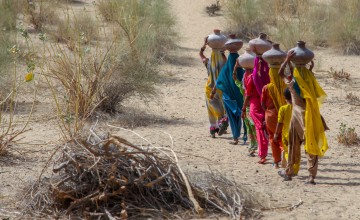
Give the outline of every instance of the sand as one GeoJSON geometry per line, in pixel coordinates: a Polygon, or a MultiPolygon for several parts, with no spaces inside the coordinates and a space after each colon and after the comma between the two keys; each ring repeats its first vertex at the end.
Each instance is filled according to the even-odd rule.
{"type": "MultiPolygon", "coordinates": [[[[328,97],[321,110],[331,130],[327,134],[330,149],[320,161],[316,186],[304,185],[308,175],[304,154],[299,175],[290,182],[283,182],[271,164],[271,155],[268,156],[268,163],[264,165],[256,164],[258,158],[247,157],[247,149],[245,145],[234,146],[227,143],[231,140],[230,134],[214,139],[210,138],[208,131],[208,121],[204,97],[204,87],[207,76],[206,71],[198,55],[204,37],[211,33],[214,28],[224,29],[227,22],[223,16],[208,16],[203,9],[213,1],[203,0],[170,0],[172,11],[177,19],[177,30],[180,36],[178,44],[179,48],[171,54],[171,61],[163,64],[160,71],[167,77],[159,86],[159,99],[146,107],[137,101],[129,102],[134,108],[129,116],[134,122],[139,121],[148,126],[134,127],[134,131],[158,146],[168,146],[172,143],[168,135],[172,137],[175,149],[179,154],[182,167],[189,172],[199,172],[209,170],[217,170],[245,187],[251,192],[267,201],[266,206],[279,207],[296,204],[301,200],[303,204],[291,211],[280,209],[264,211],[262,219],[360,219],[360,185],[359,146],[341,146],[336,140],[340,124],[345,123],[360,130],[359,107],[347,104],[345,97],[347,93],[352,92],[359,95],[360,73],[355,69],[359,67],[360,57],[352,56],[342,56],[335,51],[328,49],[315,50],[317,69],[316,76],[327,93],[328,97]],[[336,82],[325,73],[331,67],[338,69],[342,68],[351,74],[351,82],[336,82]]],[[[51,100],[39,98],[35,115],[36,120],[30,124],[31,131],[27,132],[22,144],[16,147],[18,157],[11,160],[0,159],[0,216],[8,216],[2,208],[13,206],[9,201],[13,201],[26,181],[37,177],[60,138],[50,106],[51,100]],[[40,120],[48,117],[48,120],[40,120]]],[[[118,116],[103,122],[98,130],[107,130],[132,140],[137,144],[142,143],[130,132],[107,127],[106,123],[117,126],[123,126],[118,116]]],[[[91,1],[80,7],[93,8],[91,1]]],[[[209,55],[209,48],[205,53],[209,55]]]]}

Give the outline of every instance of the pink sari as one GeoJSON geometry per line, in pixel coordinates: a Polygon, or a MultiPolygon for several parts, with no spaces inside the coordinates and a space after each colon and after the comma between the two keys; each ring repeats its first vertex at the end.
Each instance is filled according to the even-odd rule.
{"type": "Polygon", "coordinates": [[[266,157],[268,153],[268,141],[267,137],[265,133],[265,127],[263,123],[265,119],[265,113],[262,108],[260,96],[255,86],[252,75],[247,75],[245,79],[244,79],[246,90],[246,96],[250,97],[250,116],[252,119],[254,123],[256,130],[256,136],[258,144],[258,155],[261,159],[266,158],[266,157]]]}

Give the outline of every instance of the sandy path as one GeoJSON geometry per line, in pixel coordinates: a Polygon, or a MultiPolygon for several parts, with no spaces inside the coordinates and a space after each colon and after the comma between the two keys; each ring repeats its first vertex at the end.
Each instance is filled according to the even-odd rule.
{"type": "MultiPolygon", "coordinates": [[[[266,219],[360,219],[360,180],[359,151],[354,147],[339,146],[336,141],[336,137],[340,123],[344,122],[360,130],[359,113],[359,107],[347,105],[344,98],[348,91],[358,91],[360,74],[355,70],[360,61],[360,57],[339,56],[327,50],[316,51],[319,65],[318,69],[328,70],[331,65],[338,69],[343,67],[352,74],[353,82],[332,84],[332,80],[327,77],[320,77],[319,81],[324,87],[329,97],[321,110],[332,130],[327,134],[330,144],[330,149],[320,163],[318,177],[318,186],[305,186],[304,182],[307,176],[304,160],[299,174],[292,182],[282,182],[270,163],[266,165],[256,165],[257,158],[248,158],[246,147],[241,145],[233,146],[227,143],[230,138],[230,134],[220,138],[211,139],[208,134],[208,122],[204,98],[204,87],[206,80],[206,71],[199,59],[198,52],[202,44],[204,36],[208,35],[214,28],[221,28],[225,26],[226,22],[222,16],[210,17],[203,10],[210,1],[206,0],[169,0],[173,11],[178,20],[177,30],[180,34],[179,49],[171,55],[172,62],[162,65],[162,72],[168,78],[159,86],[160,96],[159,101],[151,104],[144,114],[134,111],[135,120],[150,121],[149,126],[135,128],[134,131],[142,135],[154,144],[161,146],[170,145],[171,141],[164,132],[168,133],[173,137],[175,150],[178,151],[183,168],[189,171],[198,171],[212,169],[220,171],[228,177],[236,181],[269,201],[269,205],[276,207],[298,203],[300,198],[304,203],[300,207],[290,212],[281,210],[262,213],[266,219]]],[[[0,181],[0,217],[2,205],[14,195],[27,179],[36,177],[54,145],[45,145],[58,138],[54,125],[55,121],[48,121],[31,124],[32,131],[26,134],[26,143],[43,143],[39,145],[22,145],[28,152],[25,158],[13,161],[15,165],[1,163],[0,172],[0,178],[7,181],[0,181]]],[[[49,103],[42,100],[38,107],[37,118],[44,118],[42,108],[48,108],[49,103]]],[[[139,144],[139,141],[128,132],[111,129],[115,132],[139,144]]],[[[118,119],[113,119],[108,122],[114,125],[119,125],[118,119]]],[[[95,7],[89,2],[85,7],[95,7]]],[[[99,127],[108,130],[108,126],[99,127]]],[[[267,158],[271,161],[271,155],[267,158]]]]}
{"type": "MultiPolygon", "coordinates": [[[[149,114],[161,115],[166,118],[175,120],[169,124],[158,123],[148,127],[134,129],[153,142],[160,145],[169,145],[170,142],[162,132],[166,131],[173,136],[176,150],[185,153],[196,155],[200,155],[209,159],[187,156],[182,157],[182,163],[185,169],[192,170],[205,170],[209,168],[219,170],[227,176],[246,186],[252,191],[256,191],[269,200],[272,206],[279,206],[295,204],[301,199],[304,203],[300,207],[290,212],[286,211],[278,211],[264,212],[264,219],[308,219],[360,219],[359,203],[360,199],[360,170],[356,147],[349,147],[339,146],[336,141],[336,137],[340,123],[344,122],[354,126],[359,130],[359,122],[352,119],[359,118],[358,107],[350,106],[343,101],[347,92],[356,91],[359,81],[360,74],[354,71],[360,60],[360,57],[339,56],[333,52],[326,50],[316,52],[318,63],[318,68],[327,70],[332,66],[338,69],[343,67],[350,72],[355,80],[352,84],[346,83],[331,84],[332,80],[327,77],[320,77],[319,81],[324,87],[329,96],[322,110],[332,130],[327,134],[330,144],[330,148],[325,157],[321,159],[318,174],[318,186],[308,186],[304,184],[308,174],[304,157],[299,175],[291,182],[282,182],[270,163],[264,166],[256,164],[257,158],[250,158],[246,156],[247,150],[245,146],[232,146],[226,143],[232,137],[228,136],[212,139],[208,135],[208,122],[204,99],[204,86],[206,78],[206,72],[198,57],[198,51],[202,44],[203,37],[210,33],[213,28],[223,28],[226,22],[223,17],[209,17],[204,11],[205,6],[210,2],[205,0],[170,0],[172,9],[178,19],[178,24],[177,28],[182,38],[179,44],[180,48],[174,56],[176,62],[163,66],[164,73],[172,77],[160,88],[162,92],[162,105],[152,107],[149,114]]],[[[271,160],[271,155],[267,158],[271,160]]]]}

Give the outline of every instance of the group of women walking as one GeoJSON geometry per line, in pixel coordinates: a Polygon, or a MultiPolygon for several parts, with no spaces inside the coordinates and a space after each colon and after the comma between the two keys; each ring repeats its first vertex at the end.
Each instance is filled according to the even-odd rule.
{"type": "Polygon", "coordinates": [[[324,119],[320,116],[319,106],[326,96],[325,93],[317,82],[311,70],[314,64],[312,60],[314,56],[312,52],[305,47],[305,42],[299,41],[297,47],[292,49],[287,53],[280,50],[279,44],[275,44],[268,40],[266,34],[262,34],[257,38],[249,42],[250,47],[243,55],[239,56],[238,52],[244,43],[234,35],[229,35],[229,39],[220,34],[220,30],[214,30],[214,34],[207,36],[200,50],[200,56],[207,69],[208,79],[205,88],[206,103],[210,124],[210,134],[213,138],[226,134],[229,124],[231,129],[233,139],[230,143],[235,145],[239,143],[242,127],[243,131],[242,139],[245,144],[249,137],[249,156],[254,156],[257,150],[259,158],[258,164],[266,164],[269,143],[271,147],[274,167],[279,169],[281,165],[284,169],[277,173],[286,180],[290,180],[299,172],[301,145],[304,144],[309,174],[308,183],[315,184],[314,180],[316,176],[319,156],[323,156],[328,147],[325,132],[327,128],[324,119]],[[211,57],[207,58],[204,53],[207,46],[212,48],[211,57]],[[228,56],[224,55],[226,50],[230,51],[228,56]]]}

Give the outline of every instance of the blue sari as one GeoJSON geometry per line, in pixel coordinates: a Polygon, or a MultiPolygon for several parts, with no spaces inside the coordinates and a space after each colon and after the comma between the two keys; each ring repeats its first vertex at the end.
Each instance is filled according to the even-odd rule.
{"type": "MultiPolygon", "coordinates": [[[[234,67],[236,63],[236,59],[239,57],[239,53],[230,53],[227,60],[220,73],[216,83],[216,88],[221,90],[223,93],[223,100],[226,112],[229,119],[232,133],[234,139],[238,139],[240,137],[240,133],[242,125],[241,117],[243,104],[243,97],[240,91],[239,87],[236,86],[235,82],[232,77],[234,67]]],[[[242,79],[245,71],[241,68],[237,68],[236,74],[238,79],[242,79]]],[[[243,138],[246,142],[247,138],[246,130],[244,125],[245,130],[243,138]]]]}

